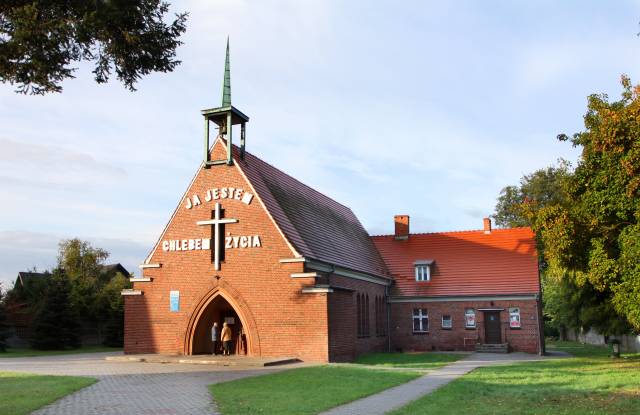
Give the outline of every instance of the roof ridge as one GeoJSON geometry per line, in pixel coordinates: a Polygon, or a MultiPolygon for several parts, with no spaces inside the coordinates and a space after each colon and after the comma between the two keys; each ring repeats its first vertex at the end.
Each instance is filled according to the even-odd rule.
{"type": "MultiPolygon", "coordinates": [[[[484,232],[484,229],[471,229],[469,230],[461,230],[445,231],[423,232],[411,233],[408,235],[431,235],[461,233],[467,233],[484,232]]],[[[522,230],[527,229],[532,230],[531,227],[525,226],[520,227],[506,228],[493,228],[490,233],[499,232],[503,232],[515,230],[522,230]]],[[[389,236],[391,237],[396,236],[393,234],[378,234],[369,236],[373,237],[385,237],[389,236]]]]}

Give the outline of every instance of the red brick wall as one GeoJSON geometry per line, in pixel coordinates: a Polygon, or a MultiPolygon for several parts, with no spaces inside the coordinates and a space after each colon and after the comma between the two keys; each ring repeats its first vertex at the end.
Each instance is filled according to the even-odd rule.
{"type": "MultiPolygon", "coordinates": [[[[371,352],[381,352],[387,350],[387,335],[380,336],[376,334],[376,315],[375,300],[376,296],[385,297],[385,287],[377,284],[336,275],[330,275],[330,285],[348,289],[353,291],[337,290],[329,295],[329,353],[331,361],[349,361],[361,354],[371,352]],[[357,293],[369,295],[369,335],[362,337],[357,336],[357,293]]],[[[386,328],[386,313],[382,313],[383,324],[386,328]]]]}
{"type": "Polygon", "coordinates": [[[500,313],[500,318],[502,330],[502,342],[508,342],[512,351],[519,351],[533,353],[539,353],[539,326],[538,313],[535,300],[522,300],[512,301],[503,300],[491,302],[487,301],[459,302],[391,303],[391,337],[393,350],[414,351],[437,350],[473,350],[476,340],[484,342],[484,313],[478,308],[505,308],[500,313]],[[429,317],[429,333],[413,333],[412,314],[414,308],[427,308],[429,317]],[[509,307],[520,307],[521,329],[509,329],[509,307]],[[468,308],[474,308],[476,312],[476,329],[465,329],[464,311],[468,308]],[[452,330],[442,329],[441,324],[442,315],[452,315],[452,330]]]}
{"type": "MultiPolygon", "coordinates": [[[[300,289],[311,282],[307,280],[290,278],[291,273],[303,271],[301,263],[282,264],[278,260],[293,257],[293,253],[267,214],[257,196],[235,166],[215,166],[208,169],[201,169],[188,192],[187,196],[198,195],[202,204],[186,210],[184,199],[180,204],[162,239],[212,238],[211,226],[196,226],[196,221],[209,219],[216,201],[205,202],[204,197],[207,189],[225,187],[241,188],[255,195],[250,205],[231,199],[220,199],[225,217],[239,219],[238,223],[226,225],[225,233],[236,235],[260,235],[262,248],[228,249],[220,271],[214,271],[211,250],[165,252],[160,245],[151,258],[151,263],[161,263],[163,267],[144,269],[143,276],[153,278],[153,282],[138,282],[133,289],[143,290],[143,296],[129,296],[125,298],[125,353],[156,353],[179,354],[188,353],[189,331],[193,324],[192,317],[213,294],[222,293],[228,301],[236,306],[248,335],[248,347],[250,354],[264,356],[292,356],[307,360],[328,361],[328,331],[327,296],[320,294],[303,294],[300,289]],[[180,290],[180,312],[169,312],[169,290],[180,290]]],[[[212,152],[213,159],[225,158],[224,149],[218,142],[212,152]]]]}

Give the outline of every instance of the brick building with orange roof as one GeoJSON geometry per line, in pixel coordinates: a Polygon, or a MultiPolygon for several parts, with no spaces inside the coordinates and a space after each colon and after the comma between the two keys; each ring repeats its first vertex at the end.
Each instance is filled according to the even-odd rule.
{"type": "Polygon", "coordinates": [[[217,352],[212,341],[212,324],[227,325],[232,329],[232,351],[237,354],[266,357],[292,357],[315,361],[348,361],[365,352],[399,350],[469,350],[542,352],[540,293],[535,237],[529,228],[492,230],[487,218],[484,230],[476,231],[424,234],[409,234],[409,216],[395,217],[395,235],[370,237],[352,210],[293,178],[245,150],[247,116],[231,105],[228,45],[222,106],[201,111],[205,121],[204,159],[153,249],[141,266],[142,276],[131,279],[134,287],[122,292],[125,297],[125,353],[201,354],[217,352]],[[210,125],[219,127],[219,134],[210,146],[210,125]],[[232,145],[233,127],[240,132],[240,146],[232,145]]]}

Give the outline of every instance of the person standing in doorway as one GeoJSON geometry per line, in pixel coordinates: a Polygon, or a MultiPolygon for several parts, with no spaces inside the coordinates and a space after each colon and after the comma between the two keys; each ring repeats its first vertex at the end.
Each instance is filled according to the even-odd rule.
{"type": "Polygon", "coordinates": [[[221,339],[223,346],[223,355],[229,356],[230,354],[232,339],[232,333],[230,328],[227,323],[228,322],[224,322],[223,327],[221,333],[221,339]]]}
{"type": "Polygon", "coordinates": [[[218,350],[218,326],[217,322],[214,322],[212,327],[211,330],[211,338],[213,345],[213,355],[216,355],[218,350]]]}

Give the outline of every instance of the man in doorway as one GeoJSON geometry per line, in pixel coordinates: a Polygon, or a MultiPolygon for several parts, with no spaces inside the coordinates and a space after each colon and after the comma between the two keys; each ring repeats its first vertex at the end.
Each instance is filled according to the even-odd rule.
{"type": "Polygon", "coordinates": [[[224,321],[223,326],[221,333],[221,339],[223,346],[223,355],[229,356],[231,348],[232,336],[231,330],[226,321],[225,323],[224,321]]]}
{"type": "Polygon", "coordinates": [[[212,327],[211,330],[211,338],[213,345],[213,355],[216,355],[218,350],[218,326],[217,322],[214,322],[212,327]]]}

